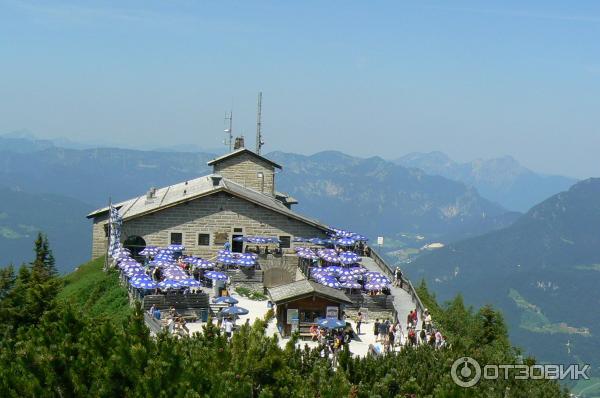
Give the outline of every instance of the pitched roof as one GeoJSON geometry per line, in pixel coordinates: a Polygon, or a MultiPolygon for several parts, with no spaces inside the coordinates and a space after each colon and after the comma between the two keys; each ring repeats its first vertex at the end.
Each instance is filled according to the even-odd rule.
{"type": "Polygon", "coordinates": [[[316,282],[305,279],[271,288],[267,288],[272,301],[277,304],[292,301],[298,299],[315,295],[323,296],[339,302],[352,303],[346,294],[339,290],[316,283],[316,282]]]}
{"type": "MultiPolygon", "coordinates": [[[[157,189],[153,197],[149,200],[146,194],[118,203],[113,205],[119,210],[119,214],[126,220],[145,215],[151,213],[195,199],[221,192],[225,192],[276,212],[329,232],[329,227],[316,220],[301,215],[288,208],[280,201],[273,197],[245,187],[235,182],[214,174],[157,189]]],[[[108,207],[103,207],[88,214],[86,218],[94,218],[108,212],[108,207]]]]}
{"type": "Polygon", "coordinates": [[[216,158],[206,163],[209,165],[213,165],[225,160],[229,158],[237,156],[243,153],[246,153],[259,159],[277,168],[282,169],[282,166],[260,155],[259,155],[252,151],[246,148],[241,148],[232,152],[216,158]]]}

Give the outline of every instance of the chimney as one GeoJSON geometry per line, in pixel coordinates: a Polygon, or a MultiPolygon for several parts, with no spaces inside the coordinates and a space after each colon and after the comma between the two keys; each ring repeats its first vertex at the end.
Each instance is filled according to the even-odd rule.
{"type": "Polygon", "coordinates": [[[211,177],[213,185],[213,187],[215,187],[219,186],[222,179],[222,176],[218,175],[212,175],[211,177]]]}
{"type": "Polygon", "coordinates": [[[243,136],[241,137],[236,137],[235,139],[234,148],[232,149],[237,150],[243,148],[244,148],[244,138],[243,136]]]}

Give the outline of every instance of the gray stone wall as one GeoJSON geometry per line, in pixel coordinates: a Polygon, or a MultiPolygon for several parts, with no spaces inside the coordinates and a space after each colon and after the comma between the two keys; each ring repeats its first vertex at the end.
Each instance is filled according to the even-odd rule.
{"type": "MultiPolygon", "coordinates": [[[[230,242],[233,228],[243,228],[243,235],[278,236],[326,237],[323,231],[298,220],[294,219],[223,192],[197,199],[123,222],[121,241],[130,236],[137,235],[143,237],[147,245],[153,245],[162,247],[170,245],[170,232],[178,232],[183,234],[183,243],[186,248],[186,253],[207,258],[215,256],[217,251],[224,245],[220,242],[215,242],[215,236],[226,236],[230,242]],[[205,246],[198,245],[198,233],[210,233],[210,246],[205,246]]],[[[106,218],[95,221],[93,228],[93,258],[103,255],[106,250],[106,240],[102,224],[106,222],[106,218]]]]}
{"type": "Polygon", "coordinates": [[[108,214],[98,217],[93,220],[92,231],[92,259],[99,257],[106,254],[108,239],[105,233],[105,226],[108,221],[108,214]]]}
{"type": "Polygon", "coordinates": [[[226,178],[234,181],[248,188],[273,196],[275,191],[274,172],[274,167],[268,163],[261,160],[247,153],[242,154],[226,159],[214,165],[214,173],[219,174],[226,178]],[[259,178],[257,173],[262,173],[263,177],[259,178]]]}

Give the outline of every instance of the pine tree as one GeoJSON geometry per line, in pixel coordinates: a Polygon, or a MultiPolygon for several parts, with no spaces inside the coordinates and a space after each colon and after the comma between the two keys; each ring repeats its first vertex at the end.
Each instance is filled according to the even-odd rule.
{"type": "Polygon", "coordinates": [[[49,246],[47,236],[39,232],[35,241],[34,246],[35,258],[31,265],[33,272],[39,274],[40,277],[47,279],[58,276],[58,273],[55,264],[55,260],[52,251],[49,246]]]}
{"type": "Polygon", "coordinates": [[[4,299],[14,287],[16,281],[16,277],[14,267],[11,263],[10,265],[4,268],[0,269],[0,301],[4,299]]]}

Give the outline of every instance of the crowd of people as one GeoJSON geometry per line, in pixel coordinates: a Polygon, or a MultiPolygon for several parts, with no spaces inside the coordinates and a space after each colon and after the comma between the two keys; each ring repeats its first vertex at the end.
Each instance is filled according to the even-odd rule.
{"type": "MultiPolygon", "coordinates": [[[[419,328],[418,309],[409,311],[406,321],[406,327],[404,330],[399,321],[393,322],[388,319],[382,320],[376,319],[373,326],[373,333],[375,337],[375,344],[369,344],[369,353],[373,355],[380,355],[394,351],[403,347],[414,347],[427,344],[436,349],[440,349],[446,346],[446,339],[439,330],[433,327],[431,314],[429,313],[428,309],[424,309],[420,330],[419,328]]],[[[360,321],[362,321],[360,313],[357,319],[357,330],[360,321]]]]}

